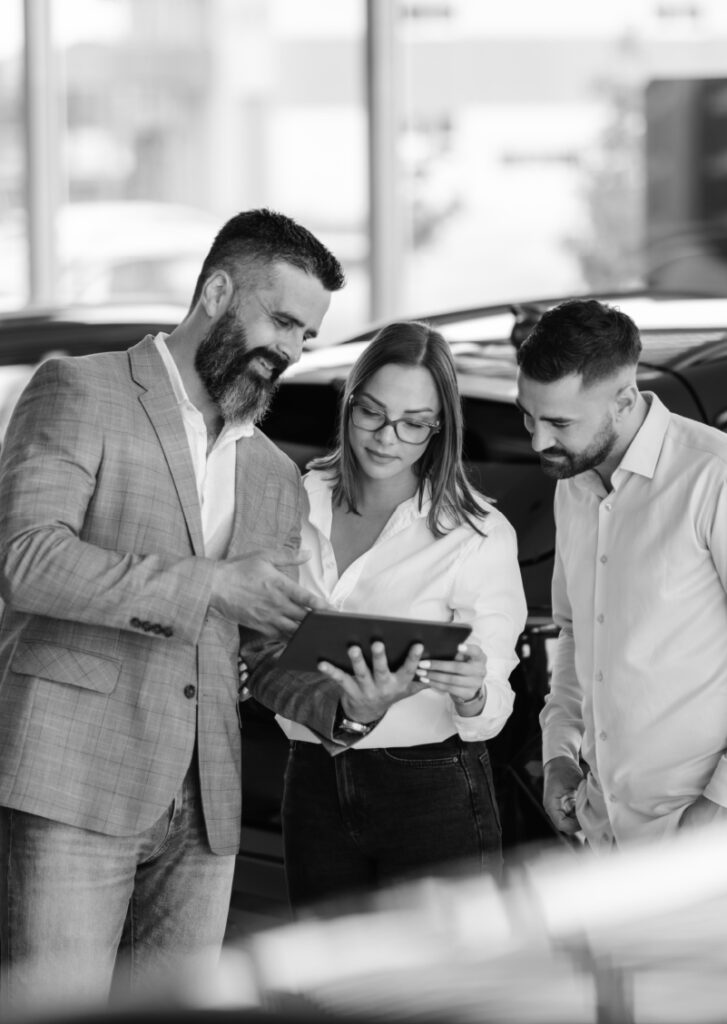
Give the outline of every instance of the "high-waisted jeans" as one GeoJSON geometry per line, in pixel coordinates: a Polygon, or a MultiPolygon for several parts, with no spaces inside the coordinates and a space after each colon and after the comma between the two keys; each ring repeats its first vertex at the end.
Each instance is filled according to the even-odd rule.
{"type": "Polygon", "coordinates": [[[286,772],[283,805],[283,826],[288,893],[294,909],[347,894],[354,895],[383,885],[424,876],[483,871],[499,877],[502,869],[501,830],[486,742],[465,742],[455,735],[442,742],[408,747],[350,750],[331,756],[318,744],[292,740],[286,772]]]}

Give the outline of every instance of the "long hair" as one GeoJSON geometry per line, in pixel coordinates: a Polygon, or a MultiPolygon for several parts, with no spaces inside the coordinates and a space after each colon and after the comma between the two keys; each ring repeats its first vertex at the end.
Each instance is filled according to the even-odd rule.
{"type": "Polygon", "coordinates": [[[442,336],[425,322],[392,322],[380,330],[354,364],[348,376],[338,411],[337,444],[332,452],[311,462],[307,468],[331,471],[333,480],[333,502],[356,513],[359,496],[358,463],[349,439],[349,417],[350,401],[377,371],[387,365],[425,368],[431,373],[441,404],[441,429],[431,436],[421,457],[414,467],[419,480],[417,492],[421,509],[428,484],[431,488],[432,505],[428,516],[428,526],[435,537],[440,537],[459,524],[466,523],[482,534],[481,524],[486,514],[475,491],[467,479],[462,462],[463,419],[454,363],[449,346],[442,336]]]}

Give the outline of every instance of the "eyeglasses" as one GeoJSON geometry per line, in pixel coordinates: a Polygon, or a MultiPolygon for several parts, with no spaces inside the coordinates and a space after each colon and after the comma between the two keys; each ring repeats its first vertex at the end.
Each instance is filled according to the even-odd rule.
{"type": "Polygon", "coordinates": [[[441,426],[438,421],[430,422],[413,419],[406,417],[392,420],[382,411],[365,404],[352,397],[349,401],[349,412],[352,424],[360,429],[374,433],[388,425],[392,426],[397,438],[404,443],[416,445],[425,443],[432,435],[440,430],[441,426]]]}

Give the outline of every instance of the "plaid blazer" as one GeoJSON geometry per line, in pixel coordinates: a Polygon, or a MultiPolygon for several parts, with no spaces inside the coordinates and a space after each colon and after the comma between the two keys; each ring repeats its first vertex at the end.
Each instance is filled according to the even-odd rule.
{"type": "MultiPolygon", "coordinates": [[[[48,360],[38,368],[15,408],[0,461],[0,587],[6,605],[0,626],[0,804],[111,835],[133,835],[150,826],[169,807],[191,761],[196,737],[205,820],[211,848],[219,854],[235,853],[239,847],[241,794],[237,659],[239,640],[238,625],[208,610],[213,563],[204,557],[199,503],[186,434],[168,376],[151,335],[126,352],[48,360]]],[[[302,491],[297,467],[258,430],[237,444],[236,505],[230,556],[277,544],[298,547],[302,491]]],[[[310,726],[330,732],[337,700],[331,691],[330,701],[310,702],[310,726]]],[[[283,712],[293,702],[303,718],[293,680],[284,676],[270,703],[283,712]]]]}

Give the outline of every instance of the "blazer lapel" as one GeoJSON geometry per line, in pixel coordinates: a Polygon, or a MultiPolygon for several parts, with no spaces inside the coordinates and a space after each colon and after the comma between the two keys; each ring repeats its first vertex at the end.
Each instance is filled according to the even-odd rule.
{"type": "Polygon", "coordinates": [[[199,501],[190,451],[182,419],[167,371],[151,335],[147,335],[140,343],[129,350],[129,356],[132,378],[144,389],[139,397],[156,433],[175,485],[186,523],[193,550],[196,555],[204,555],[204,548],[199,501]]]}
{"type": "Polygon", "coordinates": [[[254,534],[264,493],[268,469],[264,457],[264,446],[260,443],[257,428],[253,437],[244,437],[237,441],[236,448],[235,508],[232,534],[228,551],[238,554],[246,549],[258,547],[253,540],[254,534]]]}

